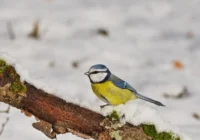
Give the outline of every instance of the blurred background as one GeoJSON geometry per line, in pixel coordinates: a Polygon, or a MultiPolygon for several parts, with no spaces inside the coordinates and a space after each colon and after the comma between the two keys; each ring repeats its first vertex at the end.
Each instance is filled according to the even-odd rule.
{"type": "MultiPolygon", "coordinates": [[[[128,82],[142,94],[162,102],[167,106],[163,112],[163,118],[167,121],[173,124],[189,136],[194,140],[198,140],[200,136],[200,88],[199,84],[200,80],[200,27],[199,29],[200,19],[199,0],[128,0],[39,0],[0,0],[0,52],[6,52],[13,56],[22,67],[28,70],[31,78],[43,82],[48,86],[55,89],[60,94],[70,100],[97,107],[102,104],[92,92],[88,78],[84,74],[91,65],[99,63],[107,65],[112,72],[128,82]]],[[[8,114],[3,112],[9,107],[1,102],[0,105],[0,139],[4,140],[21,139],[35,140],[36,139],[47,140],[48,138],[30,126],[36,119],[27,117],[18,110],[11,108],[8,114]]],[[[58,140],[67,139],[79,140],[81,139],[71,134],[58,135],[58,140]]]]}

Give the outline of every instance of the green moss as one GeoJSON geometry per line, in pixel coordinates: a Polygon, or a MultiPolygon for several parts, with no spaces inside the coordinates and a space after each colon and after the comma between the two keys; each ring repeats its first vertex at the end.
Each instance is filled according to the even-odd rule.
{"type": "Polygon", "coordinates": [[[154,139],[155,140],[180,140],[180,138],[179,137],[175,137],[173,134],[173,133],[166,132],[162,132],[158,133],[156,130],[155,126],[153,125],[143,124],[142,127],[143,125],[143,129],[145,133],[149,136],[153,137],[154,139]]]}
{"type": "Polygon", "coordinates": [[[0,73],[3,73],[5,71],[6,67],[0,67],[0,73]]]}
{"type": "Polygon", "coordinates": [[[117,111],[113,110],[113,112],[109,115],[109,119],[110,118],[114,120],[120,120],[120,117],[117,111]]]}
{"type": "Polygon", "coordinates": [[[0,59],[0,67],[3,67],[7,65],[5,61],[0,59]]]}
{"type": "Polygon", "coordinates": [[[25,85],[19,80],[15,80],[11,85],[10,87],[11,91],[15,92],[16,93],[26,93],[26,89],[27,90],[25,85]]]}
{"type": "Polygon", "coordinates": [[[113,131],[109,133],[111,138],[115,140],[121,140],[122,138],[120,135],[119,131],[113,131]]]}
{"type": "Polygon", "coordinates": [[[0,59],[0,74],[2,73],[6,74],[4,75],[5,77],[6,78],[10,80],[7,80],[11,82],[10,90],[15,93],[19,93],[20,95],[25,96],[26,94],[26,90],[27,90],[25,85],[20,81],[20,77],[16,72],[14,68],[6,63],[5,61],[0,59]]]}
{"type": "Polygon", "coordinates": [[[2,73],[6,70],[8,66],[5,61],[0,59],[0,73],[2,73]]]}
{"type": "Polygon", "coordinates": [[[171,134],[166,132],[160,132],[162,133],[158,133],[155,138],[155,140],[172,140],[173,139],[171,134]]]}
{"type": "Polygon", "coordinates": [[[147,124],[143,125],[143,129],[145,133],[149,136],[154,137],[157,135],[157,132],[154,125],[145,125],[147,124]]]}

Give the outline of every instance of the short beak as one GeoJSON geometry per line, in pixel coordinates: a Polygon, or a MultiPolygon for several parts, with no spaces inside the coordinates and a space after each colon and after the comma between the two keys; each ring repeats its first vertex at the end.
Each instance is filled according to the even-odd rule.
{"type": "Polygon", "coordinates": [[[89,72],[86,72],[83,74],[88,75],[89,75],[89,72]]]}

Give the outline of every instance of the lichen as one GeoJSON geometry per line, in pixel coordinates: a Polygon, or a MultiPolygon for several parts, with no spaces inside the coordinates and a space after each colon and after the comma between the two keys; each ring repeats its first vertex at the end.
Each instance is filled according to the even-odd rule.
{"type": "Polygon", "coordinates": [[[111,118],[113,120],[120,120],[120,117],[117,111],[115,110],[113,110],[111,114],[110,113],[109,118],[111,118]]]}
{"type": "Polygon", "coordinates": [[[157,131],[154,125],[150,124],[143,124],[142,127],[143,125],[143,129],[145,133],[149,136],[153,137],[154,140],[180,140],[180,138],[175,136],[174,135],[173,133],[169,132],[157,132],[157,131]]]}
{"type": "Polygon", "coordinates": [[[111,138],[115,140],[122,140],[122,136],[121,138],[120,133],[119,131],[113,131],[109,133],[111,138]]]}
{"type": "Polygon", "coordinates": [[[20,94],[24,95],[26,93],[26,89],[27,90],[25,85],[18,79],[17,79],[12,83],[11,84],[10,88],[12,92],[20,94]],[[22,93],[23,93],[24,94],[22,94],[22,93]]]}

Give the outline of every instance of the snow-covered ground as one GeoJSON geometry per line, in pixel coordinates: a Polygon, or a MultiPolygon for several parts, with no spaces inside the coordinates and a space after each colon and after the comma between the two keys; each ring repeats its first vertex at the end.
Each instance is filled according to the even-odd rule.
{"type": "MultiPolygon", "coordinates": [[[[199,26],[200,22],[200,12],[199,7],[200,1],[196,0],[135,0],[83,0],[20,0],[16,1],[12,0],[0,0],[0,50],[8,53],[15,57],[19,64],[24,68],[28,70],[31,78],[43,82],[49,87],[57,89],[62,96],[80,103],[93,106],[97,108],[102,103],[92,92],[88,78],[83,73],[87,71],[91,65],[98,63],[102,63],[108,66],[113,73],[127,81],[137,89],[142,94],[160,101],[166,105],[166,108],[158,108],[150,104],[143,102],[138,103],[154,107],[161,112],[160,116],[182,132],[189,136],[193,140],[199,140],[200,134],[200,118],[192,116],[195,113],[200,116],[200,97],[199,93],[200,89],[199,83],[200,79],[200,30],[199,26]],[[33,23],[38,19],[41,35],[40,40],[36,40],[26,37],[32,29],[33,23]],[[10,40],[8,35],[7,28],[8,22],[11,22],[16,36],[16,40],[10,40]],[[182,98],[174,98],[175,95],[180,93],[185,86],[188,91],[188,95],[182,98]],[[106,29],[109,33],[107,37],[96,33],[100,28],[106,29]],[[78,68],[73,67],[72,63],[78,61],[78,68]],[[167,93],[170,97],[166,98],[167,93]]],[[[11,108],[10,119],[1,137],[2,140],[23,139],[33,140],[38,139],[47,140],[48,138],[30,126],[36,119],[27,117],[17,109],[11,108]]],[[[58,135],[58,140],[70,139],[79,140],[81,139],[71,134],[58,135]]],[[[0,122],[6,121],[6,114],[0,114],[0,122]]],[[[5,109],[8,107],[0,102],[0,109],[5,109]]]]}

